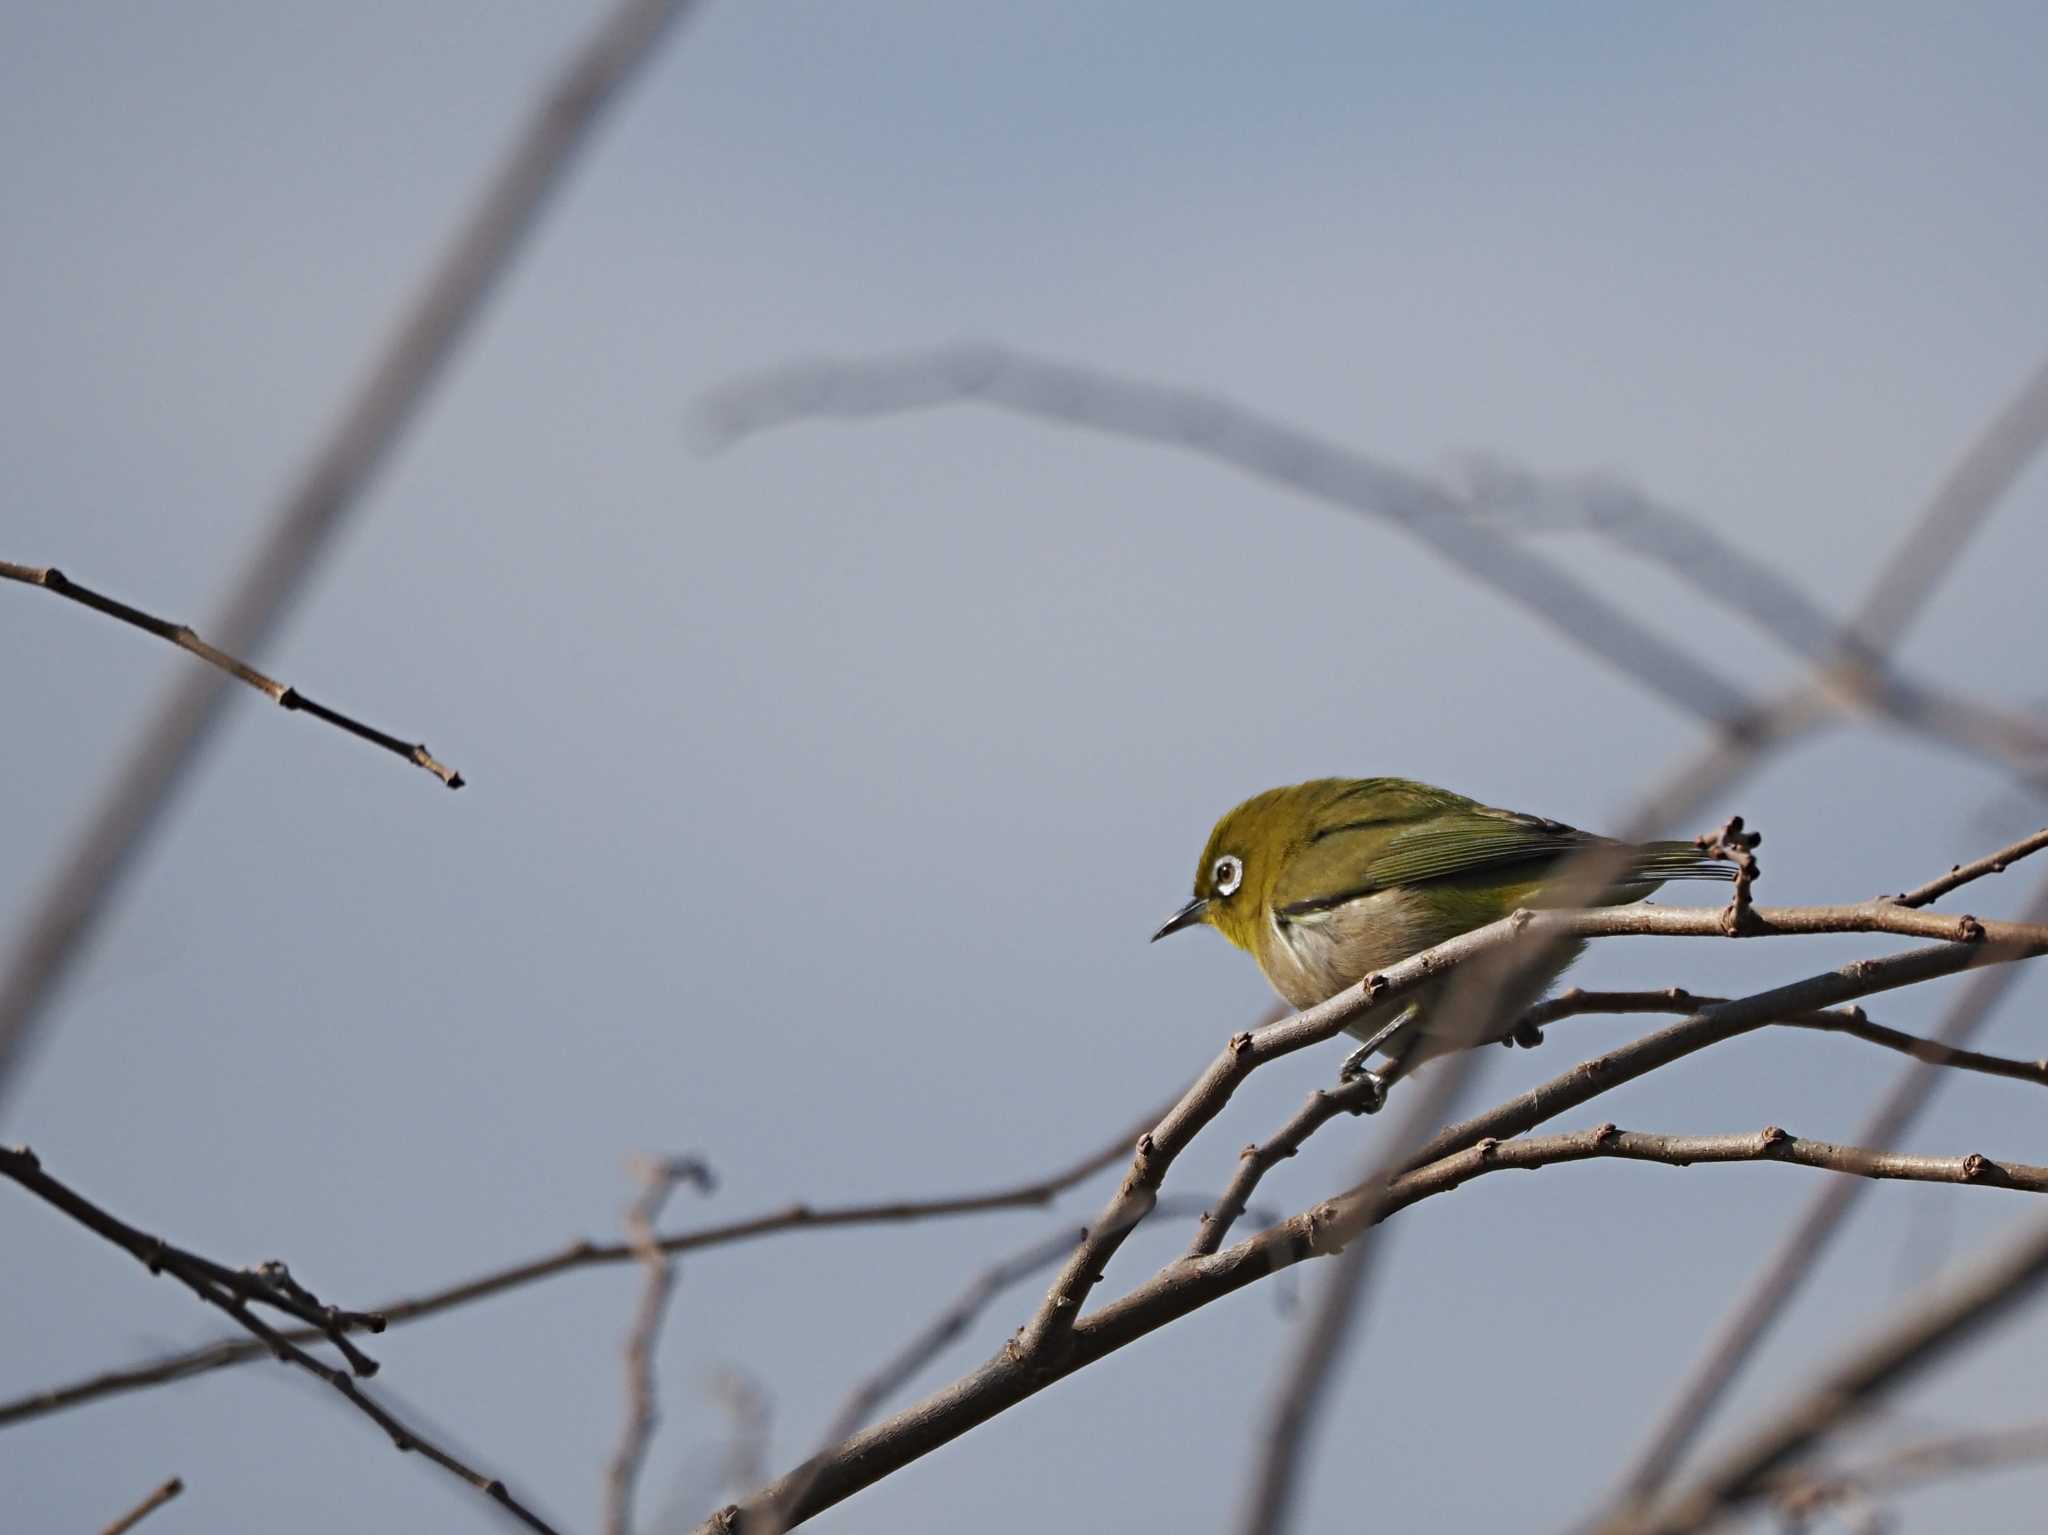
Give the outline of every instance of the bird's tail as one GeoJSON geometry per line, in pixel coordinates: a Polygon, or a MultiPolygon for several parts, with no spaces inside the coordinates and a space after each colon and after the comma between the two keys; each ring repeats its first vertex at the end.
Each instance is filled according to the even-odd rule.
{"type": "Polygon", "coordinates": [[[1734,879],[1735,871],[1731,864],[1710,857],[1691,841],[1666,840],[1637,845],[1631,861],[1632,873],[1641,879],[1661,881],[1690,879],[1728,881],[1734,879]]]}

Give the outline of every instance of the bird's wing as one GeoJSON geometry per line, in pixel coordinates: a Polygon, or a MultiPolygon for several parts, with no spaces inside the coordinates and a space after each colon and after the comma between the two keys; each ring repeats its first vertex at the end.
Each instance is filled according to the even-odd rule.
{"type": "Polygon", "coordinates": [[[1301,916],[1381,890],[1521,867],[1531,879],[1561,857],[1604,840],[1559,822],[1500,810],[1447,796],[1430,804],[1399,805],[1391,815],[1343,821],[1323,830],[1289,860],[1276,885],[1272,902],[1282,916],[1301,916]]]}

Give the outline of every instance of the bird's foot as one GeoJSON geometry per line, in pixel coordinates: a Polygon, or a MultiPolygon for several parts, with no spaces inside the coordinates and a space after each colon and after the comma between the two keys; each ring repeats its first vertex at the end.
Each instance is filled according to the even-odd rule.
{"type": "Polygon", "coordinates": [[[1366,1046],[1355,1051],[1347,1057],[1340,1070],[1340,1086],[1363,1094],[1363,1101],[1354,1108],[1354,1113],[1375,1114],[1385,1105],[1388,1084],[1383,1076],[1367,1067],[1366,1062],[1374,1047],[1366,1046]]]}

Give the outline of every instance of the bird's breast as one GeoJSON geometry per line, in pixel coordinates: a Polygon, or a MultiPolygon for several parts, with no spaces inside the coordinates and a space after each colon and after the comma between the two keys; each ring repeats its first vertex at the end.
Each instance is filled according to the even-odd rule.
{"type": "Polygon", "coordinates": [[[1269,982],[1294,1008],[1308,1008],[1376,971],[1383,970],[1452,934],[1437,934],[1426,905],[1408,891],[1394,889],[1375,892],[1327,909],[1287,919],[1271,912],[1256,956],[1269,982]]]}

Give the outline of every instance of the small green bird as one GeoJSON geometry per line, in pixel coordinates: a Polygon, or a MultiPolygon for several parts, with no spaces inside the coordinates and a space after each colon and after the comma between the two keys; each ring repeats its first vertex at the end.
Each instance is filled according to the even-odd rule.
{"type": "MultiPolygon", "coordinates": [[[[1160,928],[1153,940],[1204,922],[1253,955],[1270,984],[1293,1008],[1304,1009],[1420,951],[1527,907],[1540,906],[1564,859],[1589,847],[1621,845],[1553,820],[1494,808],[1421,782],[1381,776],[1367,779],[1326,778],[1266,791],[1235,807],[1214,826],[1196,871],[1193,898],[1160,928]]],[[[1441,1000],[1448,977],[1371,1009],[1346,1029],[1366,1043],[1345,1062],[1345,1077],[1370,1076],[1382,1089],[1414,1064],[1452,1047],[1429,1039],[1429,1008],[1441,1000]],[[1376,1073],[1363,1069],[1374,1050],[1386,1052],[1390,1064],[1376,1073]]],[[[1627,872],[1597,904],[1620,904],[1641,899],[1670,879],[1731,879],[1733,871],[1688,842],[1659,841],[1629,847],[1627,872]]],[[[1583,950],[1575,944],[1541,983],[1547,987],[1583,950]]]]}

